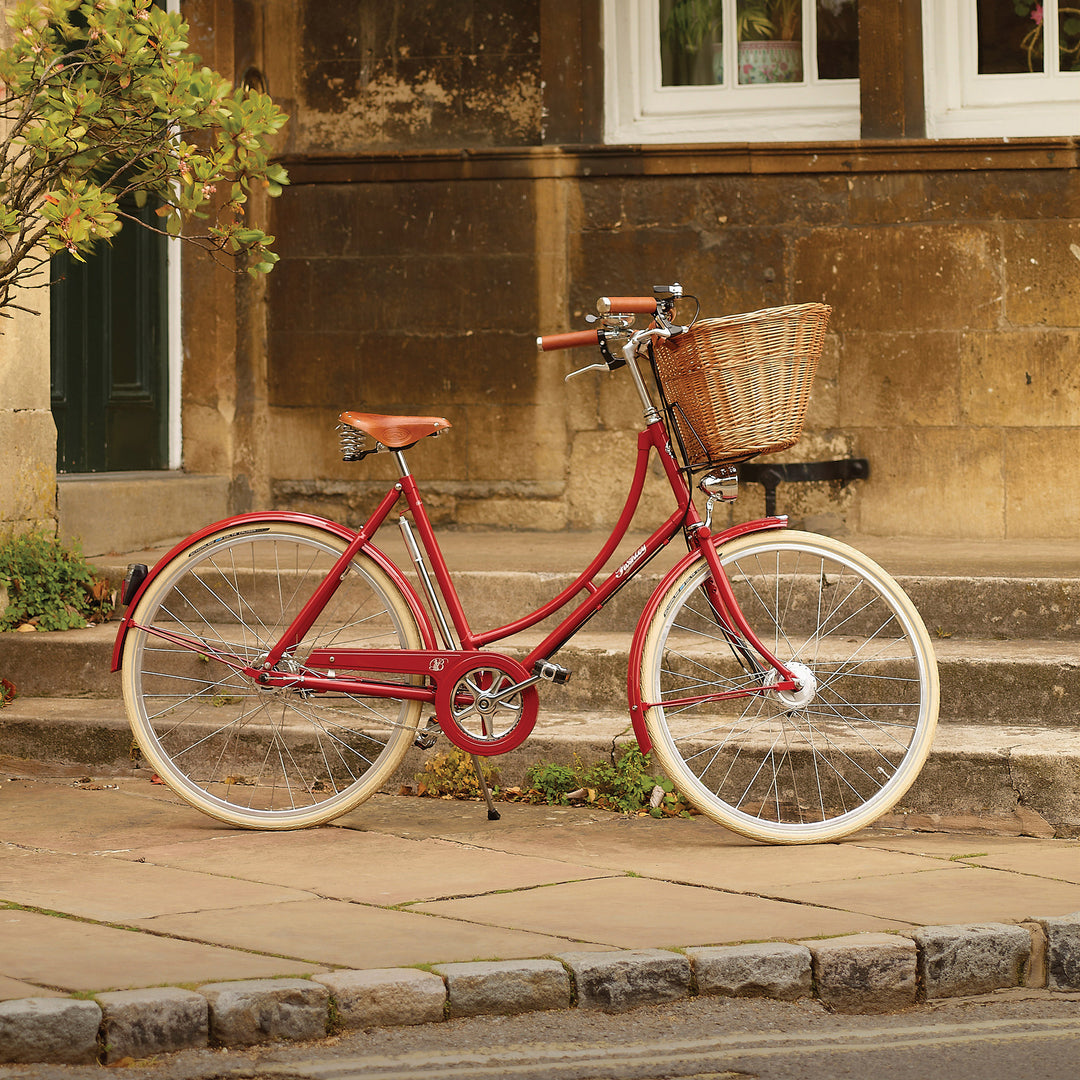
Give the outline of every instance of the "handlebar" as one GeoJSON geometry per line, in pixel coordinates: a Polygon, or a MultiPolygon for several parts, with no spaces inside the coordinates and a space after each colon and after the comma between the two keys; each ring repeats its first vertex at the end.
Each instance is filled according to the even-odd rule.
{"type": "Polygon", "coordinates": [[[686,297],[680,284],[676,283],[669,286],[653,286],[654,296],[603,296],[596,303],[599,316],[586,315],[587,322],[599,325],[592,329],[539,336],[536,340],[538,349],[542,351],[598,346],[605,362],[591,365],[569,374],[566,379],[590,370],[614,370],[629,363],[639,348],[645,348],[651,338],[672,337],[686,332],[694,325],[700,306],[695,297],[686,297]],[[685,326],[674,323],[676,301],[686,299],[695,304],[694,313],[685,326]],[[644,328],[634,331],[636,315],[648,316],[648,323],[644,328]]]}
{"type": "Polygon", "coordinates": [[[639,297],[630,297],[618,296],[616,297],[602,297],[597,300],[597,310],[602,315],[613,313],[642,314],[655,315],[658,309],[658,305],[663,302],[654,297],[643,296],[639,297]]]}
{"type": "Polygon", "coordinates": [[[601,331],[597,329],[586,330],[539,336],[536,340],[539,351],[550,351],[562,349],[599,345],[601,338],[601,331]]]}

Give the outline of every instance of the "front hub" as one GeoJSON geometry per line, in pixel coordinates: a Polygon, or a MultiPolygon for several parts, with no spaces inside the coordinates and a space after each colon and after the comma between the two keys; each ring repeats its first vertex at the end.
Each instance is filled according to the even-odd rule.
{"type": "MultiPolygon", "coordinates": [[[[777,691],[776,696],[779,701],[790,710],[804,709],[815,699],[817,691],[817,681],[811,669],[801,662],[790,662],[786,666],[798,684],[797,689],[777,691]]],[[[765,687],[776,686],[783,680],[778,672],[771,670],[765,678],[765,687]]]]}

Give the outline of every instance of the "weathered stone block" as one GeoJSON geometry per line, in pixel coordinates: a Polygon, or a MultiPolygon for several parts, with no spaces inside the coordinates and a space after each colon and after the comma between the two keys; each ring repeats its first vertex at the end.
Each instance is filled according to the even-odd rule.
{"type": "Polygon", "coordinates": [[[868,933],[806,943],[813,957],[813,967],[818,995],[826,1005],[843,1012],[874,1012],[905,1007],[916,1001],[917,956],[915,943],[909,939],[882,934],[868,933]]]}
{"type": "Polygon", "coordinates": [[[415,1025],[443,1020],[447,994],[443,979],[429,972],[411,969],[372,969],[356,971],[342,971],[313,977],[313,981],[326,986],[333,998],[338,1023],[347,1028],[361,1028],[397,1025],[415,1025]]]}
{"type": "MultiPolygon", "coordinates": [[[[1080,426],[1080,369],[1075,360],[1080,347],[1080,333],[1076,329],[1010,330],[996,328],[991,331],[967,333],[959,336],[959,383],[963,421],[974,426],[997,426],[1041,429],[1080,426]]],[[[945,367],[952,379],[956,377],[955,359],[945,367]]]]}
{"type": "Polygon", "coordinates": [[[1047,987],[1056,990],[1080,990],[1080,911],[1065,916],[1038,918],[1046,936],[1047,952],[1047,987]]]}
{"type": "Polygon", "coordinates": [[[1064,427],[1056,429],[1008,429],[1005,433],[1005,518],[1007,538],[1031,538],[1035,539],[1074,538],[1080,530],[1080,500],[1062,497],[1062,493],[1080,481],[1080,460],[1076,451],[1080,445],[1080,429],[1064,427]]]}
{"type": "Polygon", "coordinates": [[[552,960],[533,959],[516,961],[460,963],[440,965],[434,969],[447,979],[451,1015],[457,1017],[491,1014],[500,1015],[568,1008],[571,1000],[570,979],[563,965],[552,960]]]}
{"type": "Polygon", "coordinates": [[[623,1011],[637,1006],[681,999],[688,996],[690,984],[690,962],[686,956],[664,950],[649,949],[604,953],[576,952],[561,954],[557,958],[568,966],[574,976],[579,1007],[614,1012],[623,1011]]]}
{"type": "Polygon", "coordinates": [[[980,224],[947,224],[937,225],[888,225],[872,228],[818,229],[794,240],[794,278],[823,291],[822,299],[835,306],[830,328],[837,333],[852,329],[902,331],[948,330],[995,327],[1001,310],[1001,250],[996,230],[980,224]],[[961,281],[964,288],[951,287],[961,281]]]}
{"type": "Polygon", "coordinates": [[[169,987],[152,989],[127,990],[100,994],[96,999],[102,1010],[102,1029],[106,1064],[113,1064],[125,1058],[138,1059],[161,1053],[206,1046],[209,1038],[209,1012],[207,999],[199,993],[169,987]]]}
{"type": "Polygon", "coordinates": [[[926,215],[928,201],[926,195],[927,175],[913,171],[909,172],[886,174],[857,174],[851,177],[850,210],[852,223],[861,224],[895,224],[899,222],[923,220],[926,215]]]}
{"type": "MultiPolygon", "coordinates": [[[[1035,749],[1014,748],[1010,757],[1010,773],[1013,787],[1018,793],[1022,803],[1044,816],[1060,830],[1060,835],[1073,835],[1080,824],[1080,792],[1077,788],[1075,758],[1056,753],[1057,748],[1044,744],[1035,749]]],[[[1060,708],[1062,700],[1072,703],[1075,710],[1080,694],[1076,685],[1075,670],[1062,667],[1052,685],[1044,689],[1041,694],[1037,691],[1028,699],[1035,710],[1048,703],[1047,713],[1060,708]],[[1043,694],[1050,700],[1045,703],[1037,699],[1043,694]]],[[[1063,742],[1075,739],[1075,731],[1065,731],[1063,742]]]]}
{"type": "Polygon", "coordinates": [[[65,1064],[93,1063],[96,1059],[98,1050],[97,1036],[103,1012],[96,1002],[53,998],[24,998],[0,1003],[0,1062],[7,1063],[43,1062],[65,1064]]]}
{"type": "Polygon", "coordinates": [[[1006,291],[1005,313],[1011,325],[1043,325],[1076,327],[1080,322],[1080,261],[1074,253],[1080,245],[1080,224],[1074,221],[1054,220],[1050,221],[1011,223],[1004,228],[1005,281],[1006,291]]]}
{"type": "Polygon", "coordinates": [[[523,406],[475,404],[463,410],[470,435],[467,446],[467,475],[471,481],[496,480],[537,480],[562,479],[565,474],[566,429],[561,410],[540,404],[523,406]],[[483,431],[483,438],[474,437],[483,431]]]}
{"type": "Polygon", "coordinates": [[[328,1022],[329,991],[325,986],[307,980],[289,979],[263,979],[210,984],[200,987],[200,992],[209,1003],[210,1041],[218,1045],[249,1045],[281,1039],[299,1040],[316,1038],[325,1035],[328,1022]]]}
{"type": "Polygon", "coordinates": [[[5,491],[0,503],[0,523],[44,525],[55,514],[56,452],[56,430],[51,413],[45,409],[0,412],[0,471],[4,477],[5,491]]]}
{"type": "Polygon", "coordinates": [[[567,507],[565,501],[532,497],[524,497],[517,499],[464,496],[458,502],[453,522],[459,526],[471,526],[548,532],[564,530],[567,526],[567,507]]]}
{"type": "Polygon", "coordinates": [[[853,331],[844,335],[839,370],[839,392],[840,406],[838,422],[841,426],[926,427],[958,424],[960,416],[955,356],[961,335],[954,333],[867,332],[853,331]]]}
{"type": "Polygon", "coordinates": [[[787,943],[761,943],[743,945],[693,948],[686,951],[693,965],[699,993],[707,995],[720,995],[740,997],[766,997],[781,1000],[793,1000],[812,993],[812,968],[810,951],[804,946],[787,943]]]}
{"type": "Polygon", "coordinates": [[[1021,926],[992,923],[948,926],[931,926],[921,928],[911,936],[919,948],[918,961],[919,976],[928,999],[982,994],[997,989],[1020,985],[1031,953],[1031,934],[1021,926]]]}
{"type": "Polygon", "coordinates": [[[1001,538],[1004,528],[1004,437],[999,430],[951,427],[931,428],[857,428],[856,453],[871,462],[871,480],[857,484],[859,530],[867,534],[987,538],[1001,538]]]}
{"type": "MultiPolygon", "coordinates": [[[[600,431],[581,433],[574,437],[571,450],[567,488],[571,528],[609,528],[622,510],[636,458],[636,433],[632,431],[600,431]]],[[[674,508],[671,493],[665,479],[650,470],[642,496],[638,520],[651,522],[663,520],[674,508]]]]}

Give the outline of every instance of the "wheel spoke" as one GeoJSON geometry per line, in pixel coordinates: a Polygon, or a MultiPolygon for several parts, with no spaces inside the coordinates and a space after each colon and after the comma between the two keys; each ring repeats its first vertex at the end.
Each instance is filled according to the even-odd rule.
{"type": "Polygon", "coordinates": [[[919,617],[896,583],[864,556],[829,538],[790,533],[743,537],[719,552],[736,597],[753,631],[794,675],[796,689],[770,691],[782,680],[723,632],[704,591],[710,579],[703,559],[690,564],[671,585],[646,636],[642,665],[641,697],[648,707],[645,716],[656,754],[677,785],[705,813],[738,832],[771,842],[806,842],[839,837],[871,823],[905,793],[928,752],[937,714],[937,674],[932,649],[919,617]]]}
{"type": "MultiPolygon", "coordinates": [[[[273,648],[341,554],[345,542],[332,533],[311,526],[271,519],[223,530],[182,551],[156,575],[142,597],[126,642],[123,663],[125,700],[138,743],[163,780],[194,806],[233,824],[261,828],[294,828],[332,819],[376,791],[391,774],[412,741],[422,707],[421,703],[260,686],[240,674],[236,664],[253,666],[273,648]]],[[[344,648],[422,648],[424,640],[409,603],[386,574],[364,555],[359,555],[299,646],[284,656],[277,669],[287,674],[328,674],[303,664],[310,648],[330,641],[344,648]]]]}

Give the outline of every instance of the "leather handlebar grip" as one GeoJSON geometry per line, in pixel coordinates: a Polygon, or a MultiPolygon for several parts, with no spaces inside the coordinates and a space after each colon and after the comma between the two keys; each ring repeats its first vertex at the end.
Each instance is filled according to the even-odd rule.
{"type": "Polygon", "coordinates": [[[655,314],[657,309],[657,299],[653,297],[640,297],[615,296],[611,297],[601,297],[597,302],[597,309],[600,314],[617,313],[648,314],[655,314]]]}
{"type": "Polygon", "coordinates": [[[537,337],[537,346],[540,351],[550,351],[562,349],[598,345],[599,341],[599,331],[594,329],[580,331],[554,334],[537,337]]]}

